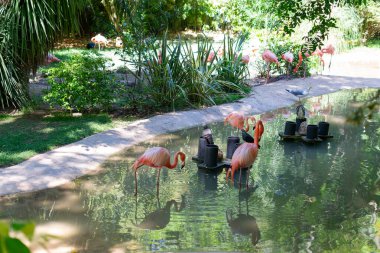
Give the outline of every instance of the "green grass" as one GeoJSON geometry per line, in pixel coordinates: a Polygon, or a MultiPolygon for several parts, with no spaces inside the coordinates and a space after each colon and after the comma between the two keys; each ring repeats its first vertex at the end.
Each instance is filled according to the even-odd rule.
{"type": "Polygon", "coordinates": [[[367,42],[367,46],[371,48],[380,48],[380,39],[375,39],[377,40],[370,40],[367,42]]]}
{"type": "MultiPolygon", "coordinates": [[[[104,49],[100,50],[94,49],[88,50],[90,49],[74,48],[70,48],[68,49],[64,49],[54,50],[52,53],[58,58],[62,61],[66,61],[71,59],[74,54],[82,54],[86,52],[92,52],[96,54],[103,55],[104,55],[109,52],[114,53],[118,50],[112,49],[104,49]]],[[[44,66],[39,67],[39,72],[43,72],[46,71],[51,68],[56,66],[59,63],[51,63],[51,64],[44,66]]]]}
{"type": "Polygon", "coordinates": [[[96,133],[107,130],[115,126],[115,124],[108,115],[103,114],[95,115],[87,115],[78,117],[74,117],[62,114],[49,117],[41,115],[31,115],[13,116],[0,114],[0,167],[3,167],[19,163],[39,153],[45,152],[66,144],[71,143],[96,133]]]}

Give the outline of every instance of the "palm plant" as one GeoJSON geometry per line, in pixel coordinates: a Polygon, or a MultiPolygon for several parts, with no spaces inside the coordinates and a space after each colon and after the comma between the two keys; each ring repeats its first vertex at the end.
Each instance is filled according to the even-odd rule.
{"type": "Polygon", "coordinates": [[[86,5],[88,0],[14,0],[0,2],[0,50],[1,54],[0,61],[0,71],[1,75],[0,86],[0,102],[2,108],[12,105],[19,107],[25,105],[28,96],[26,87],[30,71],[36,72],[38,66],[43,63],[48,51],[53,48],[54,43],[61,37],[74,31],[78,31],[79,26],[78,21],[80,10],[86,5]]]}
{"type": "Polygon", "coordinates": [[[245,82],[249,75],[248,65],[242,62],[242,54],[243,44],[247,38],[247,34],[243,34],[235,39],[232,38],[228,35],[224,37],[223,46],[220,58],[217,63],[217,79],[223,81],[225,85],[225,91],[232,92],[235,90],[244,90],[246,87],[246,82],[245,82]]]}
{"type": "Polygon", "coordinates": [[[8,28],[5,24],[6,20],[5,15],[5,8],[0,7],[0,26],[0,108],[8,107],[12,105],[14,106],[24,104],[26,100],[25,98],[23,86],[20,83],[19,70],[15,64],[16,59],[8,45],[10,44],[10,40],[9,36],[8,28]]]}

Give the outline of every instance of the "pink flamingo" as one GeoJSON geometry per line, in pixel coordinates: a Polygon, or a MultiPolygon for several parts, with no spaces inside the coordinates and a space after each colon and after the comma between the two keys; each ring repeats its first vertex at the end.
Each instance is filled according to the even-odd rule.
{"type": "Polygon", "coordinates": [[[228,114],[224,121],[225,126],[228,122],[232,127],[237,128],[238,131],[243,129],[244,130],[247,132],[249,130],[249,126],[248,119],[250,119],[254,125],[256,121],[256,120],[253,116],[245,117],[242,113],[236,112],[230,112],[232,113],[228,114]],[[246,122],[246,126],[244,129],[244,126],[246,122]],[[244,122],[245,120],[245,123],[244,122]]]}
{"type": "Polygon", "coordinates": [[[213,51],[211,51],[208,56],[207,58],[207,62],[209,62],[209,63],[213,61],[215,57],[215,52],[213,51]]]}
{"type": "Polygon", "coordinates": [[[224,55],[224,49],[222,49],[220,48],[217,53],[217,54],[219,57],[223,57],[224,55]]]}
{"type": "Polygon", "coordinates": [[[174,162],[170,164],[170,155],[169,151],[165,148],[161,147],[154,147],[146,150],[143,155],[142,155],[135,161],[133,165],[135,181],[135,195],[137,195],[137,169],[144,165],[158,169],[157,180],[157,193],[158,191],[160,172],[162,167],[166,167],[169,169],[173,169],[177,166],[178,162],[178,155],[182,161],[181,170],[185,166],[185,162],[186,156],[183,152],[176,152],[174,156],[175,158],[174,162]]]}
{"type": "Polygon", "coordinates": [[[289,68],[291,63],[293,62],[294,56],[291,52],[287,52],[284,54],[282,54],[282,59],[286,61],[287,63],[286,75],[289,76],[289,68]]]}
{"type": "Polygon", "coordinates": [[[327,47],[322,49],[322,53],[326,54],[330,54],[330,58],[329,69],[330,70],[332,60],[332,56],[335,52],[335,48],[331,45],[333,44],[329,44],[327,47]]]}
{"type": "Polygon", "coordinates": [[[324,54],[320,49],[316,49],[312,54],[313,56],[315,55],[319,57],[320,61],[320,65],[322,65],[322,70],[324,69],[324,65],[323,54],[324,54]]]}
{"type": "Polygon", "coordinates": [[[247,64],[249,63],[250,59],[249,55],[244,55],[244,57],[243,55],[241,59],[242,63],[247,64]]]}
{"type": "Polygon", "coordinates": [[[50,53],[48,53],[47,57],[46,55],[45,63],[48,64],[56,62],[61,62],[61,60],[52,54],[50,53]]]}
{"type": "Polygon", "coordinates": [[[255,130],[255,134],[254,143],[248,143],[246,142],[240,145],[233,154],[231,162],[231,166],[228,170],[226,176],[226,180],[227,182],[230,175],[233,182],[235,173],[239,168],[240,170],[239,183],[239,187],[241,187],[241,168],[248,168],[246,186],[248,190],[249,170],[250,168],[255,161],[258,154],[259,145],[259,141],[264,131],[264,127],[262,121],[258,120],[256,124],[255,130]]]}
{"type": "MultiPolygon", "coordinates": [[[[307,77],[306,76],[306,62],[303,62],[303,58],[302,51],[299,51],[298,56],[298,63],[294,69],[293,72],[296,73],[298,72],[299,68],[303,63],[304,65],[303,78],[307,77]]],[[[311,56],[308,52],[304,52],[306,53],[304,54],[306,57],[307,58],[311,56]]]]}
{"type": "Polygon", "coordinates": [[[98,44],[99,48],[100,51],[101,46],[102,44],[105,48],[106,45],[107,47],[108,41],[105,37],[100,34],[95,35],[97,36],[91,38],[91,41],[96,44],[98,44]]]}
{"type": "Polygon", "coordinates": [[[157,56],[158,60],[157,63],[160,64],[162,64],[162,52],[160,51],[159,50],[157,56]]]}
{"type": "MultiPolygon", "coordinates": [[[[303,61],[302,53],[303,52],[299,51],[298,56],[298,63],[294,69],[293,72],[296,73],[297,73],[299,68],[301,65],[303,61]]],[[[304,74],[305,76],[305,73],[304,74]]]]}
{"type": "Polygon", "coordinates": [[[276,63],[278,67],[279,65],[279,63],[277,57],[273,52],[269,50],[265,50],[262,55],[262,59],[267,63],[268,67],[266,83],[267,83],[269,79],[270,65],[272,63],[276,63]]]}

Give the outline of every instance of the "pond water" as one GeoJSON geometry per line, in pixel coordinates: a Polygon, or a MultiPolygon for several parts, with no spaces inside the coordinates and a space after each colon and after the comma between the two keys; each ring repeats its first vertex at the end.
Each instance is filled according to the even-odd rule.
{"type": "MultiPolygon", "coordinates": [[[[379,113],[373,119],[357,126],[345,123],[345,111],[350,112],[362,102],[370,100],[376,90],[343,91],[306,100],[309,122],[314,123],[324,120],[330,122],[330,132],[335,138],[315,145],[308,145],[301,142],[288,143],[280,142],[277,133],[282,131],[286,118],[295,119],[294,108],[285,108],[259,115],[264,122],[265,128],[258,157],[250,173],[250,190],[246,191],[244,185],[240,194],[237,187],[225,182],[225,171],[218,173],[207,173],[199,169],[190,157],[197,152],[198,141],[202,128],[195,128],[156,137],[150,141],[126,150],[111,158],[103,165],[104,169],[102,173],[81,178],[61,187],[31,193],[2,197],[0,201],[0,219],[34,220],[37,225],[37,237],[42,238],[41,234],[55,235],[44,244],[54,252],[90,252],[193,251],[296,252],[377,252],[380,246],[380,218],[374,207],[376,203],[380,203],[380,132],[379,113]],[[150,146],[163,146],[174,152],[180,150],[187,154],[186,166],[182,169],[162,170],[159,197],[156,193],[156,170],[144,167],[138,171],[139,192],[137,198],[134,197],[134,177],[131,168],[132,162],[150,146]]],[[[215,141],[226,154],[226,139],[231,133],[231,128],[220,123],[210,125],[215,141]]],[[[35,252],[44,252],[39,244],[34,243],[35,252]]]]}

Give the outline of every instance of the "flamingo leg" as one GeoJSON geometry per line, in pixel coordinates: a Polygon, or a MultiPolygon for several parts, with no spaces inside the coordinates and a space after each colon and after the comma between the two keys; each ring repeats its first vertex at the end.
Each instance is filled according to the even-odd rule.
{"type": "Polygon", "coordinates": [[[330,62],[328,68],[329,68],[329,72],[330,70],[332,59],[332,53],[330,57],[330,62]]]}
{"type": "Polygon", "coordinates": [[[136,169],[134,174],[135,182],[135,194],[133,195],[137,196],[137,171],[136,169]]]}
{"type": "Polygon", "coordinates": [[[306,76],[306,66],[307,68],[306,62],[304,65],[303,63],[304,70],[303,74],[303,78],[307,77],[306,76]]]}
{"type": "Polygon", "coordinates": [[[287,79],[289,79],[289,70],[290,64],[288,61],[286,71],[287,79]]]}
{"type": "Polygon", "coordinates": [[[157,179],[156,186],[157,184],[157,196],[159,196],[159,181],[161,168],[162,167],[158,168],[157,179]]]}
{"type": "Polygon", "coordinates": [[[239,179],[239,192],[241,189],[241,180],[242,172],[242,168],[240,168],[239,179]]]}
{"type": "Polygon", "coordinates": [[[266,83],[264,84],[267,84],[269,79],[270,65],[268,62],[268,67],[267,74],[266,83]]]}
{"type": "Polygon", "coordinates": [[[157,187],[159,185],[159,181],[161,168],[162,167],[158,168],[157,179],[157,183],[156,181],[157,187]]]}
{"type": "Polygon", "coordinates": [[[248,191],[249,187],[249,184],[248,186],[249,180],[250,168],[248,168],[247,174],[246,177],[247,175],[246,182],[246,188],[248,191]]]}
{"type": "Polygon", "coordinates": [[[226,180],[228,183],[228,180],[231,170],[231,168],[227,170],[226,176],[226,180]]]}

